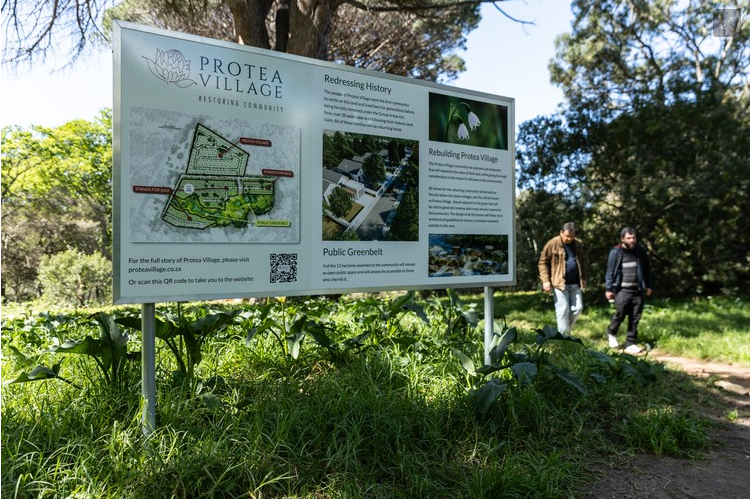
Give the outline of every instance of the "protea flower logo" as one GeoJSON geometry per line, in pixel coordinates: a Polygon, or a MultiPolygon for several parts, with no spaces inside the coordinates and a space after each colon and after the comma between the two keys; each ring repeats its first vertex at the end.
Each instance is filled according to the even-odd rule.
{"type": "Polygon", "coordinates": [[[156,57],[152,60],[144,56],[148,64],[148,68],[153,75],[168,84],[174,84],[182,89],[196,84],[196,82],[190,79],[190,63],[179,50],[170,50],[163,52],[157,49],[156,57]]]}

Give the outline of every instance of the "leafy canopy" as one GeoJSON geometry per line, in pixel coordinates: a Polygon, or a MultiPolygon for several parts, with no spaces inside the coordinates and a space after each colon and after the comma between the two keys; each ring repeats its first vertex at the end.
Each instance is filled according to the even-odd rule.
{"type": "MultiPolygon", "coordinates": [[[[552,81],[562,87],[566,100],[561,114],[537,118],[521,126],[517,151],[519,187],[529,193],[519,196],[519,213],[536,213],[541,220],[576,219],[583,228],[582,234],[588,241],[592,274],[603,275],[607,252],[617,241],[622,226],[634,226],[653,256],[657,287],[665,294],[711,293],[747,289],[750,223],[740,213],[749,213],[750,169],[750,86],[747,69],[750,65],[750,26],[746,23],[727,38],[714,37],[712,30],[723,9],[734,7],[730,2],[660,0],[655,2],[575,0],[573,30],[557,40],[556,57],[550,64],[552,81]]],[[[559,226],[554,224],[542,237],[534,224],[521,223],[519,241],[528,242],[526,248],[539,247],[559,226]]]]}

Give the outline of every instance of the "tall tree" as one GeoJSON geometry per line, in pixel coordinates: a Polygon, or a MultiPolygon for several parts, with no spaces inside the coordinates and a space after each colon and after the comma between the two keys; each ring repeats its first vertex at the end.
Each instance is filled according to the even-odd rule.
{"type": "Polygon", "coordinates": [[[582,213],[593,275],[602,275],[608,248],[618,240],[617,234],[623,225],[634,226],[652,252],[659,291],[671,294],[741,289],[750,279],[750,224],[740,213],[750,211],[750,122],[748,80],[750,64],[750,25],[735,29],[730,38],[712,37],[713,24],[723,13],[716,8],[733,6],[728,2],[662,0],[658,2],[631,0],[575,0],[573,32],[558,39],[556,57],[550,65],[553,81],[561,86],[568,102],[561,116],[539,118],[523,126],[518,149],[521,187],[533,191],[545,191],[562,195],[582,213]]]}
{"type": "Polygon", "coordinates": [[[417,163],[412,160],[418,160],[417,156],[412,156],[408,162],[402,169],[401,173],[397,181],[404,191],[404,193],[391,223],[390,231],[387,237],[389,240],[408,241],[419,241],[419,168],[417,163]]]}
{"type": "Polygon", "coordinates": [[[34,282],[40,257],[71,249],[87,254],[97,253],[109,257],[111,249],[111,218],[112,212],[111,189],[111,111],[104,111],[96,121],[75,120],[56,128],[34,127],[28,130],[16,127],[4,127],[2,131],[2,250],[3,296],[19,299],[28,298],[36,293],[34,282]]]}
{"type": "Polygon", "coordinates": [[[329,196],[328,202],[331,211],[335,216],[343,218],[347,215],[353,206],[353,202],[350,194],[342,186],[338,186],[334,188],[329,196]]]}
{"type": "Polygon", "coordinates": [[[414,190],[407,190],[404,194],[391,223],[390,230],[387,236],[388,240],[405,241],[419,241],[419,212],[417,195],[414,190]]]}
{"type": "Polygon", "coordinates": [[[365,182],[367,185],[373,187],[379,185],[386,177],[385,163],[382,156],[376,152],[373,152],[366,156],[362,166],[362,170],[365,182]]]}
{"type": "Polygon", "coordinates": [[[72,60],[85,53],[89,47],[105,38],[113,18],[127,20],[304,56],[341,62],[356,66],[434,80],[440,77],[452,78],[463,69],[463,60],[450,52],[465,45],[464,34],[478,26],[480,4],[488,3],[504,14],[501,5],[505,0],[288,0],[124,0],[120,2],[113,0],[42,0],[35,2],[20,0],[4,0],[2,9],[7,40],[3,55],[4,61],[13,63],[32,62],[50,55],[59,47],[65,47],[72,60]]]}
{"type": "Polygon", "coordinates": [[[610,118],[619,114],[636,110],[644,105],[668,105],[678,100],[693,99],[699,94],[709,91],[727,92],[735,101],[745,101],[750,95],[750,46],[748,42],[750,26],[737,27],[730,37],[714,37],[713,28],[722,21],[726,9],[736,8],[734,0],[573,0],[572,5],[574,16],[572,33],[563,35],[556,40],[556,56],[550,65],[552,81],[560,86],[571,106],[589,113],[592,118],[610,118]]]}

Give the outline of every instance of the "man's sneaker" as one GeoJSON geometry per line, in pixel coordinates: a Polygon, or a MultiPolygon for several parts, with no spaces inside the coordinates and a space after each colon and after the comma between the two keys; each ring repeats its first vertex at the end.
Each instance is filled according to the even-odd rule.
{"type": "Polygon", "coordinates": [[[629,354],[638,354],[644,351],[643,350],[643,349],[636,344],[632,344],[632,345],[627,346],[624,351],[629,354]]]}
{"type": "Polygon", "coordinates": [[[610,349],[611,348],[617,348],[619,347],[619,343],[616,336],[608,333],[607,336],[610,349]]]}

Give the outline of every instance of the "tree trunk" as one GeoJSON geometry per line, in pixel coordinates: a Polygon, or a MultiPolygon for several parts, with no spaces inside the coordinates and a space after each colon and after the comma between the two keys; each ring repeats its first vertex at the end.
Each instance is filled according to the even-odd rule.
{"type": "Polygon", "coordinates": [[[227,4],[233,16],[235,31],[235,42],[243,44],[258,47],[266,49],[270,49],[269,35],[266,26],[266,18],[274,0],[228,0],[227,4]]]}
{"type": "Polygon", "coordinates": [[[324,60],[327,58],[329,36],[331,31],[333,18],[340,3],[340,0],[291,0],[290,5],[290,29],[291,37],[288,44],[287,51],[292,54],[324,60]]]}
{"type": "Polygon", "coordinates": [[[288,48],[289,32],[290,27],[289,23],[290,13],[290,0],[277,0],[277,4],[275,28],[275,43],[272,49],[281,52],[286,52],[288,48]]]}
{"type": "Polygon", "coordinates": [[[326,59],[328,51],[328,42],[334,16],[341,0],[228,0],[228,5],[233,17],[235,29],[235,41],[244,44],[319,59],[326,59]],[[275,23],[270,29],[275,32],[273,37],[269,35],[269,27],[266,23],[271,8],[275,8],[275,23]],[[272,47],[271,38],[276,38],[272,47]]]}

